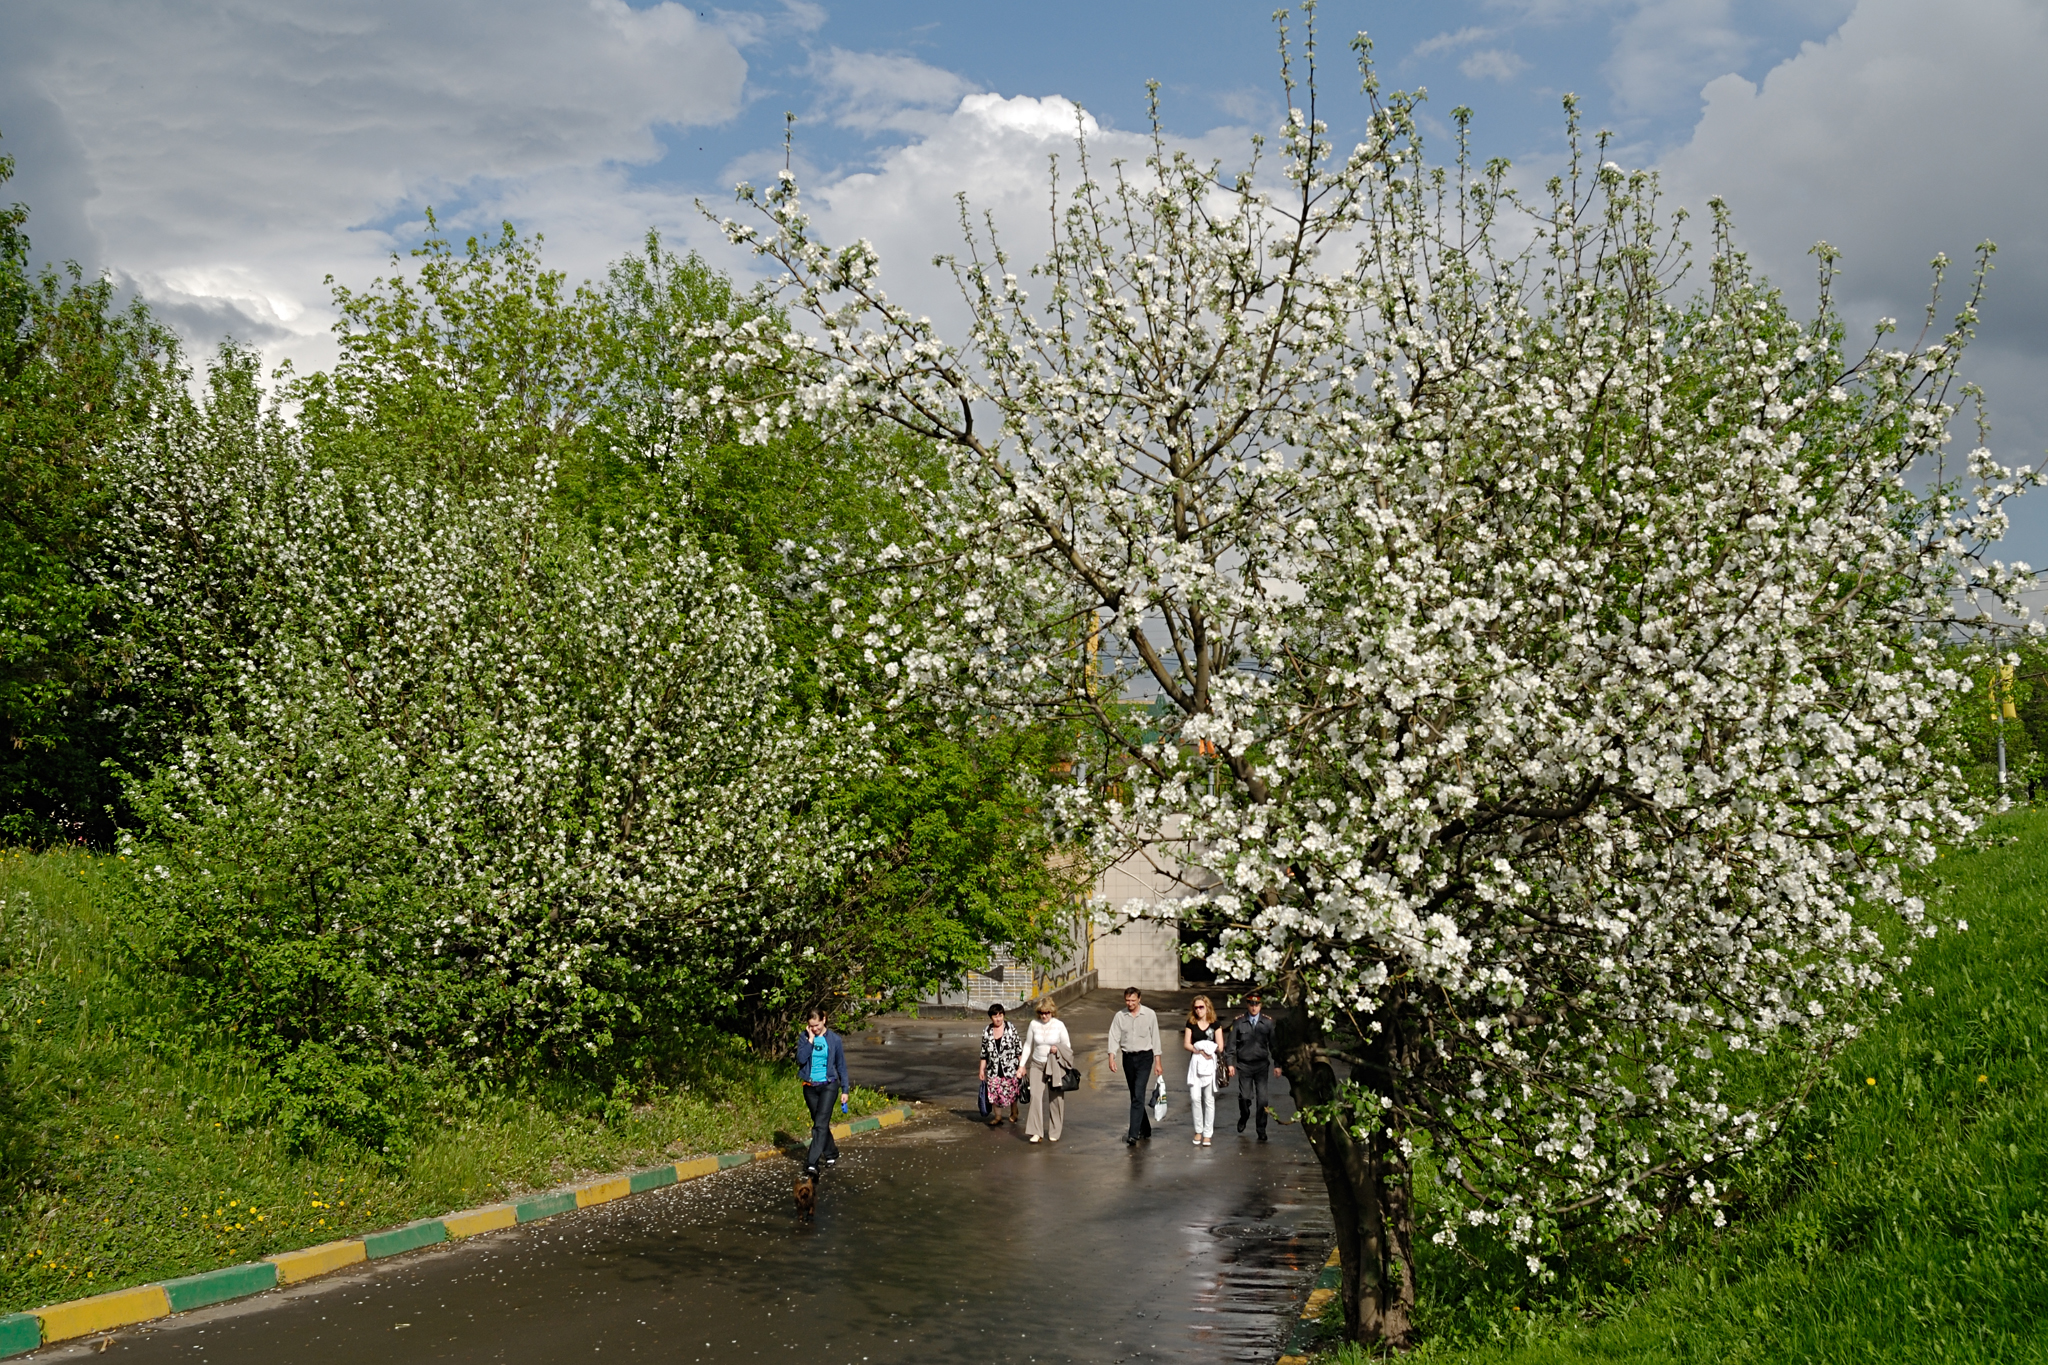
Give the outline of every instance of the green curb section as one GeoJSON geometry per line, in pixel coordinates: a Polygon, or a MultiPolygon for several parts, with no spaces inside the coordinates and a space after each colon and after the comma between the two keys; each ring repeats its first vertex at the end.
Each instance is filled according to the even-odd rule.
{"type": "MultiPolygon", "coordinates": [[[[256,1294],[364,1262],[555,1215],[687,1181],[777,1155],[774,1149],[720,1154],[611,1177],[509,1203],[467,1210],[341,1241],[279,1253],[261,1260],[40,1308],[32,1312],[0,1315],[0,1358],[11,1357],[50,1344],[256,1294]]],[[[851,1123],[852,1133],[873,1131],[907,1121],[916,1111],[904,1103],[851,1123]]]]}
{"type": "Polygon", "coordinates": [[[634,1173],[628,1179],[630,1193],[636,1194],[674,1184],[678,1181],[677,1168],[674,1164],[634,1173]]]}
{"type": "Polygon", "coordinates": [[[277,1267],[268,1261],[228,1267],[164,1282],[163,1287],[171,1312],[183,1312],[274,1288],[278,1281],[277,1267]]]}
{"type": "Polygon", "coordinates": [[[564,1191],[518,1201],[514,1205],[516,1221],[523,1224],[574,1210],[577,1206],[574,1191],[564,1191]]]}
{"type": "Polygon", "coordinates": [[[376,1259],[443,1242],[449,1239],[442,1219],[436,1218],[419,1221],[396,1229],[369,1234],[362,1238],[367,1259],[376,1259]]]}

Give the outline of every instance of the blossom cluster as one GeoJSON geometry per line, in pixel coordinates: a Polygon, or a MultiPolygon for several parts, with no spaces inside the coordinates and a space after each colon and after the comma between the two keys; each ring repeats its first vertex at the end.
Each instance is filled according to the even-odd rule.
{"type": "Polygon", "coordinates": [[[136,663],[166,676],[192,670],[196,712],[179,750],[131,793],[143,828],[127,838],[167,953],[278,1041],[448,1057],[488,1069],[536,1052],[579,1055],[722,1006],[777,971],[801,908],[863,851],[866,834],[825,799],[872,761],[859,725],[784,715],[786,687],[760,603],[674,529],[657,520],[597,532],[553,523],[546,478],[508,481],[469,495],[396,479],[352,483],[312,464],[293,441],[239,454],[175,443],[123,454],[123,559],[111,583],[140,612],[188,627],[158,632],[168,656],[136,663]]]}

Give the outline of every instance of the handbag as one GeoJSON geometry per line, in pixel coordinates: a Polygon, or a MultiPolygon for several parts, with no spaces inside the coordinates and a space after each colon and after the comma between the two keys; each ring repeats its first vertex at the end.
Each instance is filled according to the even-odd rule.
{"type": "Polygon", "coordinates": [[[1152,1117],[1155,1122],[1163,1120],[1168,1112],[1167,1089],[1163,1077],[1157,1079],[1158,1089],[1152,1103],[1152,1117]]]}
{"type": "Polygon", "coordinates": [[[979,1115],[984,1121],[988,1118],[991,1112],[987,1083],[985,1078],[978,1083],[978,1109],[979,1115]]]}

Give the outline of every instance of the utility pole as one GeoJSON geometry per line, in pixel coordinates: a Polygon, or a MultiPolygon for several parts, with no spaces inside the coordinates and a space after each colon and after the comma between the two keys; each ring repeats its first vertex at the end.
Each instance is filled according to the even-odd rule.
{"type": "Polygon", "coordinates": [[[2007,783],[2007,760],[2004,727],[2005,720],[2018,718],[2013,696],[2015,668],[2009,663],[1996,667],[1992,691],[1993,710],[1997,733],[1998,781],[2002,793],[2007,783]]]}

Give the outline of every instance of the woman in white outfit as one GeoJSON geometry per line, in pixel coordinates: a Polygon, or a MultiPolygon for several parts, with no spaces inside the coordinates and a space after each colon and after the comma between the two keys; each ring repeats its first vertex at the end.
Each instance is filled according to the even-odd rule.
{"type": "Polygon", "coordinates": [[[1187,1077],[1192,1118],[1195,1130],[1194,1145],[1211,1146],[1221,1061],[1222,1031],[1208,996],[1196,996],[1182,1034],[1184,1049],[1191,1054],[1187,1077]]]}
{"type": "Polygon", "coordinates": [[[1025,1127],[1030,1143],[1059,1141],[1063,1131],[1065,1088],[1053,1089],[1054,1085],[1062,1084],[1065,1073],[1077,1070],[1070,1036],[1064,1023],[1057,1019],[1055,1002],[1048,998],[1037,1002],[1035,1019],[1026,1031],[1027,1069],[1031,1097],[1030,1110],[1025,1127]]]}

